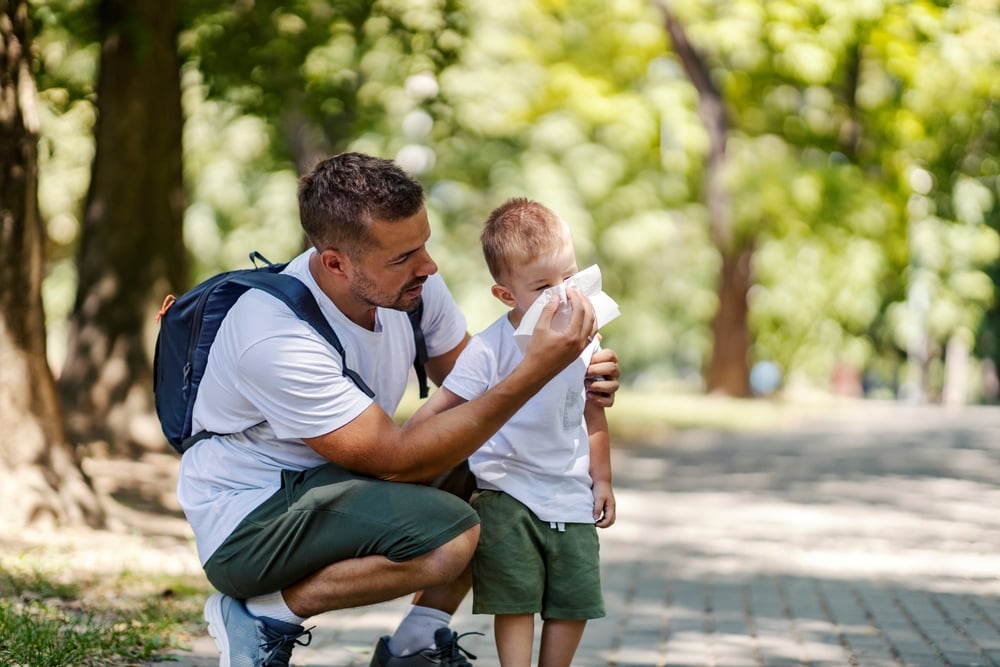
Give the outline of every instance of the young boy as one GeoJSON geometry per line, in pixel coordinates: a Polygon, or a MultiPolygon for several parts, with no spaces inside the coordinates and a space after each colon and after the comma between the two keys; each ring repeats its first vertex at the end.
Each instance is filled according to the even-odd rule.
{"type": "MultiPolygon", "coordinates": [[[[554,378],[468,460],[479,487],[471,502],[481,518],[481,534],[473,561],[474,613],[494,614],[495,639],[501,667],[527,667],[531,666],[535,612],[542,614],[543,624],[538,665],[542,667],[569,667],[588,619],[604,616],[599,570],[599,544],[595,527],[606,528],[615,522],[615,500],[612,492],[608,426],[603,409],[585,401],[585,375],[589,361],[599,344],[595,338],[583,351],[579,359],[554,378]]],[[[470,341],[441,387],[411,419],[411,424],[475,398],[508,375],[524,355],[514,335],[533,302],[547,302],[579,271],[569,227],[555,213],[539,203],[517,197],[496,208],[486,222],[480,239],[488,267],[496,283],[491,292],[511,310],[470,341]]],[[[558,311],[551,326],[558,329],[558,311]]]]}

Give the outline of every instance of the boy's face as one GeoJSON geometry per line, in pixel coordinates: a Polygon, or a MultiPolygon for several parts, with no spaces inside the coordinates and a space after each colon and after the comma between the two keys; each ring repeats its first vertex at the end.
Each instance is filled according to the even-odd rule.
{"type": "Polygon", "coordinates": [[[561,283],[578,272],[574,248],[570,239],[566,238],[559,247],[527,260],[511,262],[502,283],[493,286],[492,291],[494,295],[513,310],[512,314],[516,325],[525,311],[533,304],[545,289],[561,283]]]}

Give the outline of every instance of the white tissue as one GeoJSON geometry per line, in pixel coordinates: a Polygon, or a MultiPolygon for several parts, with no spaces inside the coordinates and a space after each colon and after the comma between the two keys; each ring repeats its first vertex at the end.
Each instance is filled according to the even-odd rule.
{"type": "Polygon", "coordinates": [[[570,277],[560,285],[545,289],[523,316],[521,321],[514,333],[515,341],[521,349],[525,349],[539,318],[541,311],[550,300],[553,293],[565,294],[566,286],[574,286],[586,297],[590,300],[595,312],[598,329],[620,316],[620,312],[617,303],[602,290],[602,279],[599,267],[595,264],[570,277]]]}

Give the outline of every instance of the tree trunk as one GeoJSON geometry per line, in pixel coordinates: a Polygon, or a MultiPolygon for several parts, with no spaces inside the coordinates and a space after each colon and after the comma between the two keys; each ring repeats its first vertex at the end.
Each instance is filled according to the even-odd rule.
{"type": "Polygon", "coordinates": [[[0,209],[0,425],[0,504],[4,509],[0,516],[5,528],[19,530],[32,523],[44,522],[62,525],[88,523],[96,526],[102,519],[96,497],[76,463],[64,436],[53,378],[46,360],[45,325],[41,296],[44,234],[37,203],[37,139],[38,123],[35,85],[31,67],[30,19],[26,0],[0,0],[0,209]]]}
{"type": "Polygon", "coordinates": [[[102,45],[97,93],[96,149],[78,256],[79,285],[71,318],[67,359],[58,383],[70,438],[80,445],[104,440],[119,454],[135,454],[137,445],[157,449],[164,441],[152,412],[150,348],[156,332],[154,315],[166,292],[178,292],[186,285],[187,271],[182,231],[184,204],[179,56],[176,48],[178,0],[101,0],[98,8],[102,45]]]}
{"type": "Polygon", "coordinates": [[[698,114],[708,134],[709,148],[703,178],[711,238],[722,260],[718,291],[719,303],[712,327],[714,335],[712,357],[706,371],[706,388],[710,392],[742,397],[750,395],[749,378],[749,360],[750,338],[747,297],[752,283],[751,270],[753,246],[751,240],[737,240],[734,236],[730,199],[723,180],[728,132],[728,127],[722,95],[713,81],[703,56],[690,44],[683,26],[676,19],[663,0],[656,2],[664,17],[665,28],[686,73],[699,95],[698,114]]]}
{"type": "Polygon", "coordinates": [[[712,325],[713,335],[713,352],[707,375],[708,380],[707,387],[708,391],[734,396],[745,397],[750,395],[748,360],[750,344],[747,295],[752,284],[751,271],[752,249],[748,247],[738,255],[723,254],[723,261],[718,285],[719,306],[712,325]]]}

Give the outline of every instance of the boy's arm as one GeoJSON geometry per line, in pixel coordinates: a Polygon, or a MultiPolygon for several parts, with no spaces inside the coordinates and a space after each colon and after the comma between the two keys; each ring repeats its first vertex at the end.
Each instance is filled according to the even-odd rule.
{"type": "Polygon", "coordinates": [[[466,402],[466,400],[444,387],[440,387],[407,419],[403,427],[405,429],[409,428],[435,415],[460,405],[466,402]]]}
{"type": "Polygon", "coordinates": [[[588,431],[590,454],[590,470],[593,486],[595,526],[602,528],[610,527],[616,520],[616,505],[612,487],[612,476],[610,454],[610,435],[604,408],[589,401],[585,406],[584,413],[588,431]]]}

